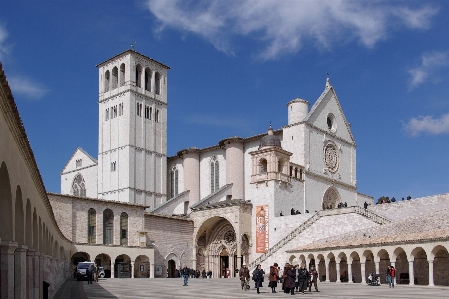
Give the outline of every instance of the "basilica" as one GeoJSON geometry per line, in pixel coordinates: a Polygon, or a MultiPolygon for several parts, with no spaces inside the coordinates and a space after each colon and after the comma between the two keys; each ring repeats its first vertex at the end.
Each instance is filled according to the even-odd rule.
{"type": "Polygon", "coordinates": [[[266,269],[275,262],[314,265],[318,270],[320,280],[330,282],[364,283],[369,272],[384,273],[388,265],[396,265],[406,284],[449,285],[449,274],[439,270],[449,267],[449,236],[447,228],[449,216],[449,193],[376,206],[372,197],[358,192],[356,174],[356,142],[335,91],[328,78],[317,94],[317,99],[311,103],[303,99],[285,99],[286,109],[282,128],[260,127],[260,134],[252,136],[234,136],[220,140],[206,148],[193,147],[179,150],[175,156],[167,156],[168,66],[133,50],[127,50],[99,64],[99,119],[98,154],[88,153],[81,148],[76,149],[61,171],[61,194],[46,192],[5,74],[1,73],[1,118],[0,135],[2,139],[0,154],[0,218],[2,226],[12,228],[0,232],[1,297],[38,298],[42,290],[42,281],[51,281],[51,293],[71,274],[75,265],[81,261],[94,261],[105,269],[106,278],[145,278],[174,277],[176,269],[185,266],[202,271],[212,271],[212,278],[233,277],[244,262],[252,268],[259,264],[266,269]]]}

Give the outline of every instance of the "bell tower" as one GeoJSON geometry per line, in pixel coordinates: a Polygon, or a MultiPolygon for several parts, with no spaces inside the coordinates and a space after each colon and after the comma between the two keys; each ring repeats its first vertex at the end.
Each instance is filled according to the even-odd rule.
{"type": "Polygon", "coordinates": [[[98,198],[117,201],[144,204],[152,208],[166,201],[167,116],[167,76],[169,67],[133,50],[128,50],[97,65],[99,72],[99,109],[98,174],[98,198]]]}

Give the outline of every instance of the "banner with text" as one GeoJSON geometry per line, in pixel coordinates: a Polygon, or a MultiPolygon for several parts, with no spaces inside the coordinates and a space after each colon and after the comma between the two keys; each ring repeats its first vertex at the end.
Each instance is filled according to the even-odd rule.
{"type": "Polygon", "coordinates": [[[268,251],[269,247],[269,232],[268,228],[269,220],[268,205],[261,206],[256,206],[256,253],[264,253],[268,251]]]}

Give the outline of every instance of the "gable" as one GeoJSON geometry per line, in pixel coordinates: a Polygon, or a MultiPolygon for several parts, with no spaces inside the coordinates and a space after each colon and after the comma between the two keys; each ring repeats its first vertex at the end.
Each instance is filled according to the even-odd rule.
{"type": "Polygon", "coordinates": [[[350,125],[347,121],[333,87],[327,84],[327,88],[313,106],[305,119],[305,122],[322,131],[328,132],[328,133],[351,143],[356,143],[350,129],[350,125]],[[329,129],[328,118],[329,116],[332,120],[332,129],[329,129]]]}
{"type": "Polygon", "coordinates": [[[89,167],[96,166],[98,163],[96,159],[95,159],[86,152],[81,148],[77,148],[76,150],[67,163],[61,173],[62,174],[70,172],[76,170],[83,169],[89,167]]]}

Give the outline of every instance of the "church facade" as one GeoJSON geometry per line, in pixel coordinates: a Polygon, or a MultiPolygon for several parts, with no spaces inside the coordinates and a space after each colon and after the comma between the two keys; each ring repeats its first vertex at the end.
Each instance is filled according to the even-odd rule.
{"type": "MultiPolygon", "coordinates": [[[[373,203],[373,198],[356,192],[356,144],[352,133],[334,89],[327,80],[324,90],[312,106],[306,100],[296,99],[286,102],[286,121],[282,128],[275,130],[270,126],[268,131],[255,136],[225,138],[206,148],[190,148],[179,150],[176,156],[167,157],[167,78],[169,67],[135,51],[128,50],[98,65],[99,73],[99,121],[98,158],[94,158],[79,147],[61,172],[61,193],[74,196],[96,198],[146,206],[148,213],[154,215],[183,216],[194,222],[191,267],[210,270],[224,277],[227,268],[239,268],[244,261],[248,263],[267,251],[293,229],[305,221],[316,211],[335,208],[339,203],[351,206],[362,206],[364,202],[373,203]],[[293,215],[287,222],[282,215],[293,215]]],[[[174,252],[166,252],[175,256],[176,265],[180,266],[181,261],[174,252]]]]}

